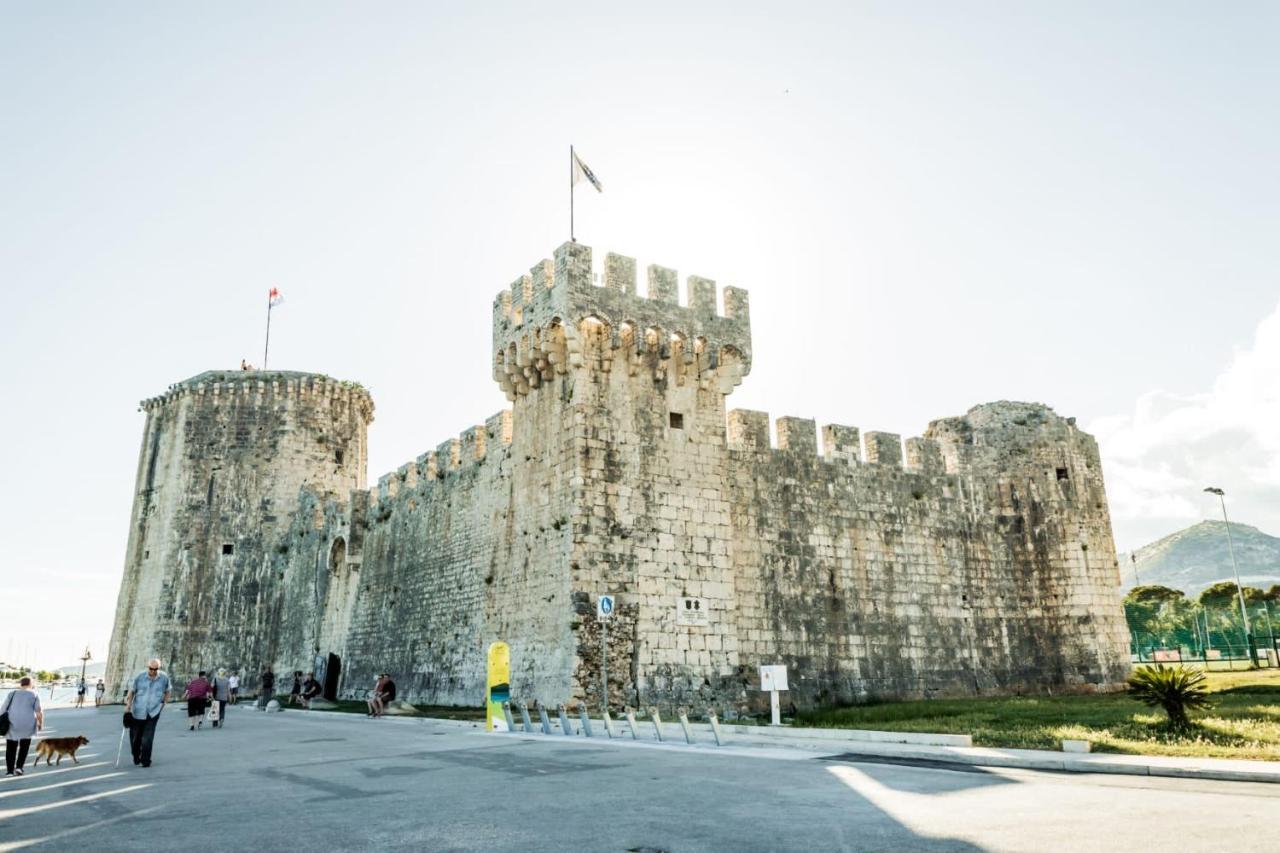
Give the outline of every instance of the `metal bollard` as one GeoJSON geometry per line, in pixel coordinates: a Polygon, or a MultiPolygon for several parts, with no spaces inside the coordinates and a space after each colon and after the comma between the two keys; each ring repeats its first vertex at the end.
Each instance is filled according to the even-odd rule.
{"type": "Polygon", "coordinates": [[[634,711],[628,707],[624,712],[627,721],[629,725],[630,731],[634,740],[638,740],[637,725],[634,711]]]}
{"type": "Polygon", "coordinates": [[[661,728],[661,721],[658,709],[656,706],[652,706],[649,710],[654,726],[657,739],[659,742],[663,742],[663,738],[661,728]]]}
{"type": "Polygon", "coordinates": [[[560,704],[557,709],[558,718],[562,729],[562,733],[567,736],[572,736],[573,732],[567,716],[567,712],[564,704],[560,704]]]}
{"type": "Polygon", "coordinates": [[[713,734],[717,746],[721,746],[722,744],[719,722],[718,718],[714,710],[709,708],[707,715],[713,734]]]}
{"type": "Polygon", "coordinates": [[[693,744],[694,742],[686,711],[684,708],[679,708],[679,721],[683,729],[687,744],[693,744]]]}
{"type": "Polygon", "coordinates": [[[580,703],[579,707],[580,715],[580,719],[582,726],[582,733],[588,737],[593,737],[591,723],[587,711],[585,703],[580,703]]]}
{"type": "Polygon", "coordinates": [[[502,705],[508,732],[512,732],[516,731],[514,721],[509,702],[503,702],[502,705]]]}
{"type": "Polygon", "coordinates": [[[547,712],[544,706],[539,701],[537,708],[540,718],[543,735],[551,735],[551,728],[547,712]]]}
{"type": "Polygon", "coordinates": [[[526,704],[521,704],[519,708],[522,720],[523,730],[527,733],[532,733],[533,729],[526,704]]]}
{"type": "Polygon", "coordinates": [[[602,717],[607,736],[612,740],[615,736],[612,720],[607,709],[604,709],[602,717]]]}

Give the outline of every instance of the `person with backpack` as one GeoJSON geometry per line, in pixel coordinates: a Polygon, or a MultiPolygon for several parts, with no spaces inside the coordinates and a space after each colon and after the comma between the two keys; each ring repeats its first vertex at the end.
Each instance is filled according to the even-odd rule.
{"type": "Polygon", "coordinates": [[[0,708],[0,731],[5,737],[6,776],[21,776],[32,738],[43,728],[44,717],[39,697],[29,676],[23,676],[19,682],[20,688],[12,691],[0,708]]]}

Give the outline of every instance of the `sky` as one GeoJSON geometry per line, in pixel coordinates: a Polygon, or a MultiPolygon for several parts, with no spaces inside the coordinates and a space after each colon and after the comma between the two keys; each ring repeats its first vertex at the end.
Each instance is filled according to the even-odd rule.
{"type": "Polygon", "coordinates": [[[378,406],[370,437],[370,482],[507,405],[491,376],[490,307],[494,295],[568,238],[568,146],[573,143],[605,188],[578,194],[576,236],[600,257],[611,250],[751,291],[755,365],[728,405],[918,436],[931,421],[998,398],[1045,402],[1099,436],[1118,550],[1134,548],[1219,511],[1203,485],[1225,488],[1234,519],[1280,535],[1280,295],[1276,276],[1280,193],[1275,141],[1280,134],[1280,7],[1273,3],[645,3],[623,12],[598,4],[286,3],[0,3],[0,376],[6,544],[0,557],[0,659],[70,665],[85,647],[104,658],[121,575],[143,418],[135,403],[203,370],[261,362],[267,290],[278,286],[286,300],[274,313],[270,367],[321,372],[365,384],[378,406]]]}

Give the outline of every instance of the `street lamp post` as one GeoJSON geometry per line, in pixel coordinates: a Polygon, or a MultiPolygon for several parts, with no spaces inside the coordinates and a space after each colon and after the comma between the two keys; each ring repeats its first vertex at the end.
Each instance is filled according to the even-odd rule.
{"type": "Polygon", "coordinates": [[[1258,665],[1256,648],[1248,617],[1237,563],[1234,552],[1234,548],[1225,505],[1225,494],[1222,489],[1214,487],[1208,487],[1203,490],[1219,497],[1224,519],[1237,590],[1240,607],[1246,636],[1246,640],[1253,666],[1258,665]]]}
{"type": "Polygon", "coordinates": [[[81,658],[82,664],[82,669],[79,683],[77,685],[77,697],[84,695],[79,693],[80,688],[84,684],[87,666],[87,662],[93,658],[87,645],[81,658]]]}

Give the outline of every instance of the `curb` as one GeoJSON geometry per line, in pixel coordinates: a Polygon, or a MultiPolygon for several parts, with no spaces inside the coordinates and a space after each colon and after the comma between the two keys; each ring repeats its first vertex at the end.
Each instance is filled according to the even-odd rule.
{"type": "MultiPolygon", "coordinates": [[[[629,733],[611,740],[603,735],[603,721],[591,719],[597,736],[584,738],[579,731],[569,738],[559,731],[558,720],[552,719],[553,735],[520,731],[495,733],[530,741],[546,741],[557,744],[584,744],[688,750],[709,755],[719,753],[776,759],[785,754],[807,753],[806,759],[847,760],[870,759],[882,762],[918,763],[933,766],[1006,768],[1066,773],[1104,774],[1280,784],[1280,762],[1233,759],[1184,759],[1173,757],[1091,753],[1087,754],[983,747],[917,744],[873,740],[861,736],[883,734],[893,736],[899,734],[847,730],[845,737],[817,738],[804,729],[805,734],[755,731],[763,727],[722,726],[722,734],[732,734],[723,747],[715,747],[708,724],[690,724],[695,734],[706,735],[691,746],[685,743],[680,725],[663,722],[663,743],[654,740],[650,725],[640,725],[641,738],[633,740],[629,733]]],[[[483,723],[422,717],[417,719],[459,728],[479,728],[483,735],[483,723]]],[[[948,737],[924,734],[924,738],[948,737]]]]}

